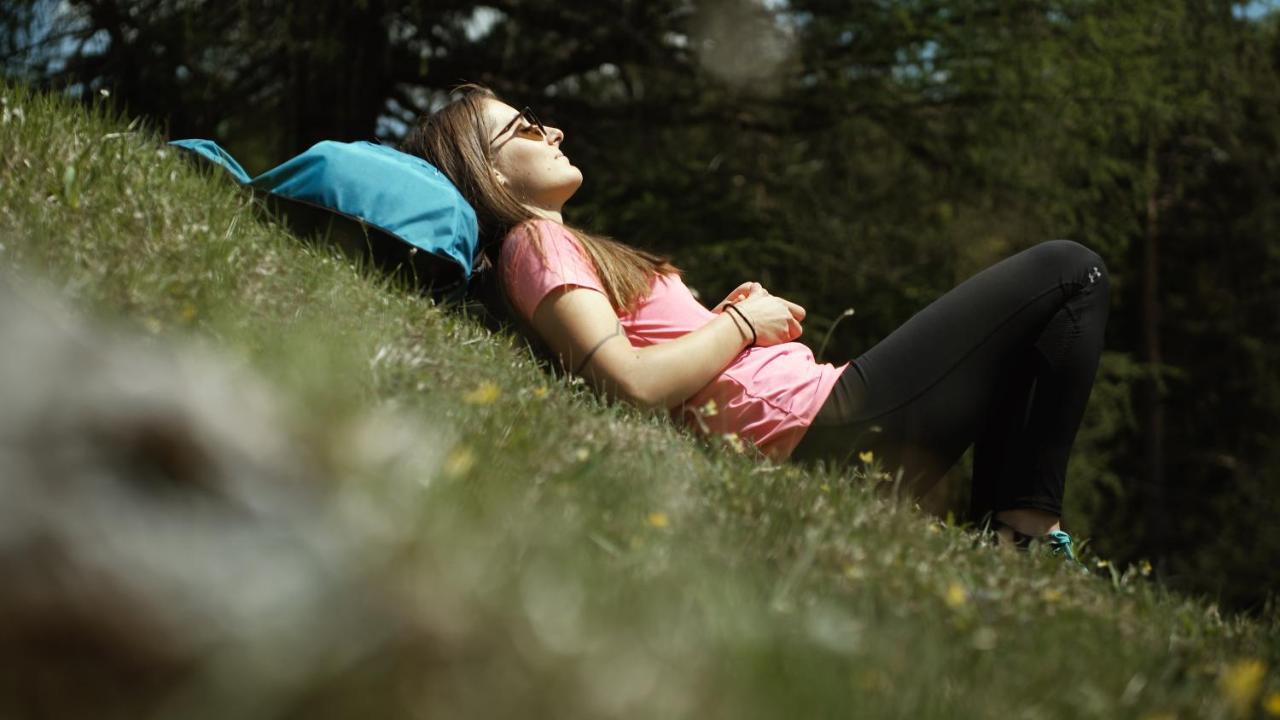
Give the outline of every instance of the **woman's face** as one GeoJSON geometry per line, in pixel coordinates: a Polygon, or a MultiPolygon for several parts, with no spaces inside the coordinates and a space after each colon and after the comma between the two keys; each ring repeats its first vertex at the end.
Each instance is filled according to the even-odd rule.
{"type": "Polygon", "coordinates": [[[545,137],[515,108],[496,100],[488,99],[485,104],[485,119],[494,154],[493,167],[499,180],[516,199],[529,206],[557,213],[583,182],[583,175],[560,150],[565,133],[547,125],[545,137]]]}

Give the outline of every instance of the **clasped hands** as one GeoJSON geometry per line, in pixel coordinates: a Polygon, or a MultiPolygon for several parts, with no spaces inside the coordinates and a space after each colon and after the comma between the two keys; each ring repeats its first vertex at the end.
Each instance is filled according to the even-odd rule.
{"type": "Polygon", "coordinates": [[[713,312],[722,313],[727,305],[732,303],[755,330],[756,344],[760,346],[769,346],[791,341],[799,337],[803,330],[801,323],[807,314],[803,307],[777,296],[771,295],[759,282],[745,282],[733,291],[720,303],[713,308],[713,312]]]}

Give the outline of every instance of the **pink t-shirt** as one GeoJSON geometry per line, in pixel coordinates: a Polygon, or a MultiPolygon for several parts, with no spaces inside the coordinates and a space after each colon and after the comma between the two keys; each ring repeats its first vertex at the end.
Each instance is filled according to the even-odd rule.
{"type": "MultiPolygon", "coordinates": [[[[779,460],[789,456],[818,412],[844,367],[816,363],[810,349],[797,341],[766,347],[749,347],[704,388],[672,411],[672,415],[699,430],[703,429],[693,415],[713,399],[717,413],[703,416],[707,431],[714,433],[736,433],[754,442],[763,452],[779,460]]],[[[556,221],[540,220],[517,227],[505,240],[499,259],[508,295],[517,311],[529,320],[542,299],[554,289],[568,285],[604,292],[599,276],[577,239],[556,221]],[[530,224],[536,224],[538,232],[530,232],[530,224]],[[542,253],[534,244],[540,239],[542,253]]],[[[717,316],[696,300],[678,275],[655,275],[650,292],[633,311],[618,318],[632,346],[642,347],[672,340],[704,326],[717,316]]]]}

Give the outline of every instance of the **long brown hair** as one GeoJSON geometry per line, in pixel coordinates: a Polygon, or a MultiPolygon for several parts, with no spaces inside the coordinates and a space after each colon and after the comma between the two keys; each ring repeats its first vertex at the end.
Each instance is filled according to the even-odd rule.
{"type": "MultiPolygon", "coordinates": [[[[403,151],[423,158],[437,167],[450,179],[475,210],[479,225],[480,245],[482,273],[498,269],[497,262],[502,243],[513,228],[538,217],[516,199],[496,178],[492,170],[493,152],[482,106],[486,100],[498,100],[496,94],[484,86],[467,84],[454,89],[457,98],[435,112],[422,115],[400,146],[403,151]]],[[[680,271],[665,258],[600,235],[588,233],[566,224],[566,229],[576,238],[595,267],[607,296],[617,312],[629,312],[648,293],[654,273],[675,274],[680,271]]],[[[505,278],[499,276],[496,283],[505,298],[506,290],[505,278]]]]}

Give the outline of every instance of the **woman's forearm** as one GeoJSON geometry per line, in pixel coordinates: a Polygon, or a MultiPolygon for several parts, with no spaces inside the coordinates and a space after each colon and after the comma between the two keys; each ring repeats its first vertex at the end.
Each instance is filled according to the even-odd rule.
{"type": "Polygon", "coordinates": [[[633,403],[647,408],[673,408],[698,392],[724,370],[750,343],[750,332],[728,314],[719,314],[704,326],[674,340],[631,350],[627,369],[618,375],[624,378],[614,392],[633,403]]]}
{"type": "Polygon", "coordinates": [[[599,390],[613,397],[646,408],[673,408],[697,393],[729,365],[756,336],[752,329],[765,332],[763,340],[777,339],[767,334],[770,327],[777,336],[780,316],[793,322],[781,299],[747,300],[742,305],[755,302],[759,307],[746,309],[743,317],[730,313],[717,314],[701,327],[673,340],[643,347],[634,347],[624,333],[618,317],[606,297],[594,289],[570,287],[550,293],[540,302],[531,319],[534,329],[567,369],[583,377],[599,390]]]}

